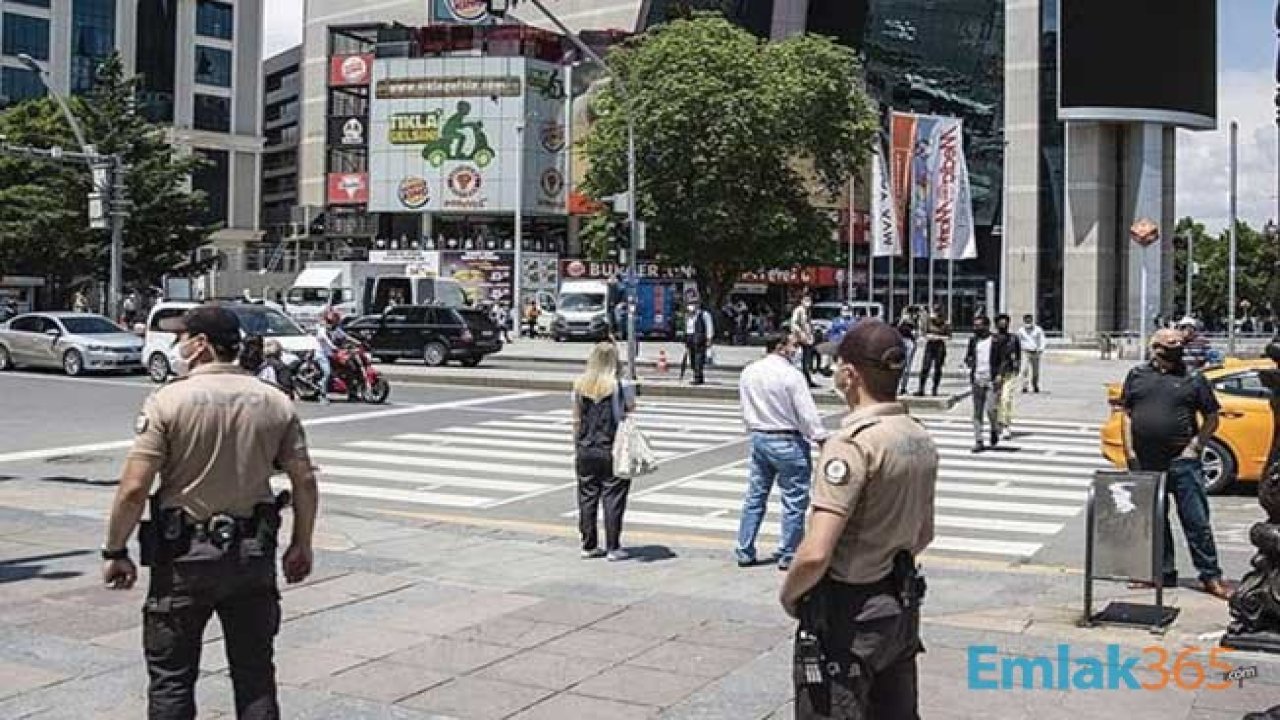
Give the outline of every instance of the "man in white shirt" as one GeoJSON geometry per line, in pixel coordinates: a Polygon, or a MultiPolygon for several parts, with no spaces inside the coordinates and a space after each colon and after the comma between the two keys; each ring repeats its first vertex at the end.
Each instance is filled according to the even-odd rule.
{"type": "Polygon", "coordinates": [[[1021,381],[1023,394],[1028,392],[1028,380],[1035,393],[1040,393],[1040,363],[1046,344],[1044,331],[1035,323],[1032,315],[1028,314],[1023,317],[1024,324],[1017,332],[1017,338],[1020,344],[1022,355],[1026,360],[1021,367],[1021,381]]]}
{"type": "Polygon", "coordinates": [[[701,385],[705,383],[704,373],[707,356],[713,343],[715,332],[714,321],[710,313],[703,309],[699,300],[691,298],[686,305],[685,326],[685,341],[687,354],[693,373],[692,385],[701,385]]]}
{"type": "Polygon", "coordinates": [[[801,369],[809,389],[819,387],[812,379],[812,373],[817,355],[815,349],[816,336],[812,321],[811,310],[813,302],[812,298],[806,294],[792,312],[790,320],[790,329],[802,355],[801,362],[801,369]]]}
{"type": "Polygon", "coordinates": [[[792,335],[775,335],[766,340],[766,356],[745,368],[740,378],[740,394],[745,424],[751,439],[749,483],[743,506],[735,554],[739,566],[748,567],[757,564],[755,541],[766,512],[771,489],[776,481],[781,494],[782,514],[779,547],[772,559],[781,570],[787,570],[803,536],[805,513],[808,507],[811,469],[811,443],[821,443],[828,437],[805,379],[792,363],[797,348],[792,335]]]}
{"type": "Polygon", "coordinates": [[[1000,426],[998,415],[1000,388],[999,362],[996,357],[997,344],[990,332],[989,318],[977,315],[974,319],[974,335],[970,338],[964,364],[969,369],[973,407],[973,424],[975,443],[972,452],[979,453],[985,449],[983,433],[984,413],[987,419],[992,448],[998,444],[1000,437],[1000,426]]]}

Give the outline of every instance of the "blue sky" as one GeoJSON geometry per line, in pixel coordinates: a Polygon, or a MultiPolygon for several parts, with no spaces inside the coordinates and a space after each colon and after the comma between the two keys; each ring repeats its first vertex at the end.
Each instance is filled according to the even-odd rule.
{"type": "Polygon", "coordinates": [[[1202,221],[1211,229],[1221,229],[1227,225],[1229,194],[1229,124],[1234,119],[1240,123],[1240,216],[1255,226],[1276,215],[1276,145],[1274,68],[1276,47],[1274,20],[1275,3],[1270,0],[1219,0],[1219,129],[1215,132],[1179,132],[1178,192],[1177,209],[1179,216],[1192,216],[1202,221]]]}

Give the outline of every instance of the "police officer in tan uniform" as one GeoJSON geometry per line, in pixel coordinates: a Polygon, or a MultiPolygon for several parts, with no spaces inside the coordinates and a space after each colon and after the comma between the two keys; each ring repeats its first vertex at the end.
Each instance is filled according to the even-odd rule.
{"type": "Polygon", "coordinates": [[[924,428],[894,399],[907,354],[899,331],[878,320],[865,320],[847,334],[840,346],[836,387],[846,396],[851,412],[824,446],[813,475],[810,524],[781,591],[781,602],[790,616],[800,619],[795,655],[796,719],[837,718],[844,720],[915,720],[917,716],[917,680],[915,656],[923,650],[919,637],[919,607],[925,590],[913,560],[933,539],[934,494],[938,464],[937,449],[924,428]]]}
{"type": "Polygon", "coordinates": [[[275,467],[283,468],[290,478],[295,509],[291,544],[283,556],[283,574],[289,583],[301,582],[311,572],[313,531],[317,508],[317,489],[302,426],[291,402],[279,391],[242,371],[235,362],[241,337],[237,316],[222,307],[208,305],[193,309],[164,328],[180,334],[177,348],[179,379],[149,397],[135,423],[136,440],[127,458],[112,510],[103,551],[103,580],[111,589],[131,589],[138,575],[126,543],[141,519],[157,474],[160,482],[139,533],[143,565],[151,566],[150,585],[144,611],[143,640],[149,675],[149,719],[177,720],[197,717],[194,697],[204,628],[214,612],[221,622],[239,719],[279,719],[272,645],[281,621],[275,566],[276,537],[287,492],[274,498],[269,481],[275,467]]]}

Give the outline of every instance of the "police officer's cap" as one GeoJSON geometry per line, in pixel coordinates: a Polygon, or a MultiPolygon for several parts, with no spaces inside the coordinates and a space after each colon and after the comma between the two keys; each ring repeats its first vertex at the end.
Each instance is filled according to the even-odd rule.
{"type": "Polygon", "coordinates": [[[857,367],[892,372],[900,372],[905,367],[907,356],[906,349],[900,330],[878,319],[868,319],[860,322],[844,336],[839,348],[838,354],[841,360],[857,367]]]}
{"type": "Polygon", "coordinates": [[[215,348],[234,349],[241,343],[241,326],[238,318],[233,312],[219,305],[203,305],[191,309],[181,316],[160,320],[160,330],[191,336],[204,335],[215,348]]]}

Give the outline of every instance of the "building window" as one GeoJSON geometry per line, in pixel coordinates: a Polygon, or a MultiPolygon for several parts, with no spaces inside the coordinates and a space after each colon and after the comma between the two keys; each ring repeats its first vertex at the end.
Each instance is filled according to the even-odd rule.
{"type": "Polygon", "coordinates": [[[50,8],[50,0],[9,0],[10,3],[37,7],[46,8],[50,8]]]}
{"type": "Polygon", "coordinates": [[[5,67],[0,70],[0,105],[7,107],[30,99],[43,97],[45,93],[45,88],[37,76],[32,72],[24,68],[20,69],[16,68],[5,67]]]}
{"type": "Polygon", "coordinates": [[[225,226],[227,222],[229,195],[229,152],[220,150],[197,149],[195,153],[206,161],[203,165],[194,172],[192,178],[192,189],[204,192],[207,197],[207,213],[204,219],[205,223],[225,226]]]}
{"type": "Polygon", "coordinates": [[[365,148],[355,149],[334,149],[329,150],[329,172],[342,173],[355,173],[366,172],[368,168],[367,155],[365,148]]]}
{"type": "Polygon", "coordinates": [[[196,31],[198,35],[229,40],[233,38],[233,31],[234,11],[231,5],[221,2],[215,2],[211,0],[200,0],[197,7],[197,24],[196,31]]]}
{"type": "Polygon", "coordinates": [[[72,92],[79,93],[90,91],[95,83],[97,66],[115,50],[115,24],[116,0],[75,0],[72,19],[71,58],[70,78],[72,92]]]}
{"type": "Polygon", "coordinates": [[[196,82],[219,87],[231,87],[232,56],[230,51],[196,45],[196,82]]]}
{"type": "Polygon", "coordinates": [[[3,13],[3,54],[14,56],[25,53],[38,60],[47,60],[49,56],[49,20],[14,14],[3,13]]]}
{"type": "Polygon", "coordinates": [[[194,94],[194,127],[199,130],[203,130],[219,132],[228,132],[230,128],[231,102],[230,98],[200,94],[194,94]]]}
{"type": "Polygon", "coordinates": [[[176,27],[177,4],[166,0],[139,0],[137,15],[137,33],[138,39],[135,57],[136,69],[141,78],[142,87],[139,96],[139,102],[143,115],[152,122],[169,123],[173,121],[173,107],[175,87],[176,27]]]}

